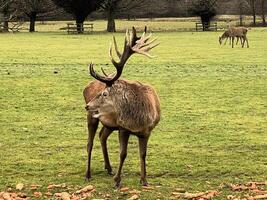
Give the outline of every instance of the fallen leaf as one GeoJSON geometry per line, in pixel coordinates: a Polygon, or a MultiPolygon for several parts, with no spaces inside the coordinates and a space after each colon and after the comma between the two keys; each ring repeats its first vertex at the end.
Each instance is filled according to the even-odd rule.
{"type": "Polygon", "coordinates": [[[94,186],[90,185],[89,185],[85,187],[80,190],[79,190],[74,193],[78,194],[82,193],[86,193],[93,190],[94,188],[94,186]]]}
{"type": "Polygon", "coordinates": [[[47,189],[51,189],[60,188],[66,188],[67,187],[65,183],[61,184],[52,184],[48,185],[47,189]]]}
{"type": "Polygon", "coordinates": [[[149,190],[154,190],[154,187],[150,186],[142,186],[142,189],[149,190]]]}
{"type": "Polygon", "coordinates": [[[43,195],[48,196],[52,196],[54,195],[50,192],[47,192],[43,195]]]}
{"type": "Polygon", "coordinates": [[[254,200],[263,199],[267,199],[267,194],[262,194],[264,195],[258,195],[249,197],[248,200],[254,200]]]}
{"type": "Polygon", "coordinates": [[[140,194],[141,192],[141,191],[133,189],[134,190],[130,190],[129,193],[130,194],[140,194]]]}
{"type": "Polygon", "coordinates": [[[137,195],[133,195],[133,196],[127,199],[128,200],[138,200],[139,198],[139,196],[137,195]]]}
{"type": "Polygon", "coordinates": [[[228,195],[227,198],[227,200],[232,200],[236,197],[232,195],[228,195]]]}
{"type": "Polygon", "coordinates": [[[24,184],[23,183],[19,183],[16,185],[16,189],[21,191],[24,187],[24,184]]]}
{"type": "Polygon", "coordinates": [[[2,196],[3,199],[6,200],[12,200],[12,199],[9,193],[3,193],[2,196]]]}
{"type": "Polygon", "coordinates": [[[24,199],[28,197],[27,196],[25,193],[18,193],[17,196],[24,199]]]}
{"type": "Polygon", "coordinates": [[[254,184],[257,185],[267,185],[267,181],[263,182],[248,182],[248,185],[254,184]]]}
{"type": "Polygon", "coordinates": [[[79,196],[73,195],[71,196],[71,200],[81,200],[81,198],[79,196]]]}
{"type": "Polygon", "coordinates": [[[246,186],[238,184],[231,184],[230,186],[233,191],[239,191],[243,190],[247,190],[250,189],[246,186]]]}
{"type": "Polygon", "coordinates": [[[189,199],[194,199],[202,196],[205,195],[205,192],[194,193],[190,193],[186,192],[185,194],[184,192],[184,198],[189,199]]]}
{"type": "Polygon", "coordinates": [[[41,186],[39,185],[32,184],[31,186],[30,184],[30,188],[31,190],[35,190],[39,188],[41,186]]]}
{"type": "Polygon", "coordinates": [[[262,194],[267,194],[267,191],[266,190],[262,190],[257,189],[253,190],[252,191],[252,192],[262,194]]]}
{"type": "Polygon", "coordinates": [[[184,193],[176,192],[172,192],[172,195],[176,197],[176,198],[180,198],[180,197],[184,196],[184,193]]]}
{"type": "Polygon", "coordinates": [[[127,187],[123,187],[125,188],[122,188],[118,191],[123,192],[128,192],[129,190],[129,188],[127,187]]]}
{"type": "Polygon", "coordinates": [[[70,194],[66,192],[61,192],[63,193],[55,193],[56,199],[61,200],[71,200],[71,195],[70,194]]]}
{"type": "Polygon", "coordinates": [[[34,197],[39,198],[43,195],[42,194],[41,192],[35,192],[33,193],[34,197]]]}
{"type": "Polygon", "coordinates": [[[210,200],[214,197],[219,195],[221,193],[219,192],[215,190],[216,191],[210,191],[205,193],[205,195],[202,195],[201,198],[208,200],[210,200]]]}
{"type": "Polygon", "coordinates": [[[175,192],[181,193],[185,193],[187,191],[183,188],[175,188],[175,192]]]}

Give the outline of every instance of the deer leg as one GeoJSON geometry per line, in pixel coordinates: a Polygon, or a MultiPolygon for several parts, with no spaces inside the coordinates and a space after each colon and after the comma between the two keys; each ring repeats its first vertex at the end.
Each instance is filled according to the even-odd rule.
{"type": "Polygon", "coordinates": [[[224,45],[226,45],[228,38],[228,36],[225,41],[224,45]]]}
{"type": "MultiPolygon", "coordinates": [[[[236,45],[238,45],[239,39],[239,37],[237,37],[237,40],[236,45]]],[[[242,45],[242,40],[241,43],[242,45]]],[[[241,40],[241,39],[240,38],[240,40],[241,40]]]]}
{"type": "Polygon", "coordinates": [[[232,39],[232,48],[234,48],[234,37],[230,38],[232,39]]]}
{"type": "Polygon", "coordinates": [[[88,114],[87,117],[88,133],[88,140],[87,147],[88,159],[86,175],[86,179],[89,180],[91,177],[91,156],[93,145],[93,143],[96,131],[98,126],[99,120],[94,118],[92,118],[92,116],[88,114]]]}
{"type": "Polygon", "coordinates": [[[244,36],[244,44],[246,40],[247,46],[248,49],[249,47],[248,40],[246,36],[244,36]]]}
{"type": "Polygon", "coordinates": [[[143,186],[147,186],[148,184],[146,178],[146,159],[147,145],[149,137],[139,137],[139,147],[140,159],[141,173],[141,177],[140,182],[143,186]]]}
{"type": "Polygon", "coordinates": [[[124,161],[126,159],[127,153],[127,148],[129,137],[130,136],[129,132],[122,130],[120,130],[119,133],[120,150],[120,161],[118,170],[116,174],[113,179],[114,179],[115,183],[115,188],[119,188],[120,187],[121,177],[121,173],[124,161]]]}
{"type": "Polygon", "coordinates": [[[242,37],[240,37],[240,41],[242,46],[243,46],[244,40],[244,38],[242,37]]]}
{"type": "Polygon", "coordinates": [[[242,44],[242,49],[244,47],[245,39],[243,35],[242,37],[242,41],[244,41],[240,44],[242,44]]]}
{"type": "Polygon", "coordinates": [[[103,154],[105,165],[105,169],[107,170],[108,174],[112,175],[112,168],[110,164],[107,148],[107,139],[109,136],[113,131],[113,130],[108,128],[104,126],[101,130],[99,134],[99,136],[101,144],[103,154]]]}

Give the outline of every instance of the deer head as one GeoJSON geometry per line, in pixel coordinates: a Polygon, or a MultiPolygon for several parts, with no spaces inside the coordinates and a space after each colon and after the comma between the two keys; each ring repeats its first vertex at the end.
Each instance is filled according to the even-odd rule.
{"type": "Polygon", "coordinates": [[[146,56],[150,58],[152,57],[148,52],[160,43],[154,43],[157,39],[150,40],[152,34],[146,36],[146,32],[143,33],[141,37],[137,37],[136,30],[133,26],[131,34],[128,30],[126,32],[123,53],[119,52],[115,37],[113,37],[113,44],[111,44],[109,51],[110,60],[115,67],[117,71],[113,74],[109,75],[102,69],[103,75],[98,74],[94,69],[94,65],[91,63],[89,66],[90,74],[96,79],[106,84],[106,88],[87,104],[86,109],[92,112],[92,116],[95,118],[100,118],[100,120],[102,116],[112,116],[113,118],[117,118],[117,109],[115,105],[120,101],[126,100],[128,95],[130,91],[127,91],[127,87],[124,86],[120,83],[124,83],[126,81],[117,81],[121,75],[127,60],[135,53],[141,54],[146,56]],[[112,48],[114,44],[115,51],[119,59],[118,63],[114,58],[112,54],[112,48]]]}

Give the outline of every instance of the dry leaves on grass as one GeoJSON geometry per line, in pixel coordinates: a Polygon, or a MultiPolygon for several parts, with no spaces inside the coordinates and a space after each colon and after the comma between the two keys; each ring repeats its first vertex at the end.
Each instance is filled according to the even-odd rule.
{"type": "MultiPolygon", "coordinates": [[[[56,193],[54,194],[49,191],[43,194],[40,192],[36,191],[32,193],[33,194],[27,196],[26,194],[20,193],[16,193],[12,192],[11,193],[12,189],[8,190],[8,192],[0,192],[0,200],[27,200],[31,198],[29,197],[40,198],[46,198],[60,200],[84,200],[91,197],[93,192],[95,191],[95,190],[94,186],[90,185],[87,186],[71,194],[65,191],[64,191],[60,193],[56,193]]],[[[67,188],[66,184],[57,184],[59,185],[54,184],[50,184],[47,188],[48,190],[55,189],[65,189],[67,188]]],[[[25,187],[24,186],[23,184],[18,184],[16,187],[17,190],[21,190],[25,187]]],[[[29,189],[31,190],[35,190],[39,187],[41,187],[38,185],[31,185],[29,189]]]]}
{"type": "Polygon", "coordinates": [[[177,192],[173,192],[172,195],[171,199],[177,199],[182,198],[192,200],[210,200],[214,197],[219,195],[220,193],[219,191],[215,190],[214,191],[210,191],[194,193],[184,192],[186,193],[177,192]]]}
{"type": "Polygon", "coordinates": [[[57,200],[84,200],[91,197],[94,191],[95,191],[94,186],[90,185],[89,185],[85,187],[71,194],[70,194],[67,192],[55,193],[54,198],[57,200]]]}
{"type": "Polygon", "coordinates": [[[28,198],[25,194],[21,193],[16,194],[18,193],[3,192],[0,192],[0,200],[24,200],[28,199],[28,198]]]}
{"type": "Polygon", "coordinates": [[[239,197],[241,196],[235,197],[237,196],[229,195],[227,196],[227,200],[258,200],[267,199],[267,195],[265,194],[266,195],[261,195],[251,196],[247,194],[248,195],[244,195],[244,197],[239,197]]]}
{"type": "Polygon", "coordinates": [[[34,192],[33,195],[35,198],[39,198],[42,197],[42,193],[40,192],[34,192]]]}
{"type": "Polygon", "coordinates": [[[233,191],[249,191],[254,193],[259,194],[257,198],[261,198],[263,194],[263,198],[266,193],[267,195],[267,190],[264,190],[260,187],[267,185],[267,182],[250,182],[244,185],[240,184],[231,184],[230,186],[233,191]]]}
{"type": "Polygon", "coordinates": [[[267,199],[267,194],[261,194],[263,195],[249,196],[248,195],[247,200],[254,200],[267,199]]]}
{"type": "Polygon", "coordinates": [[[30,186],[30,190],[36,190],[40,187],[42,186],[40,185],[33,184],[31,185],[30,186]]]}
{"type": "Polygon", "coordinates": [[[127,199],[128,200],[139,200],[139,196],[135,194],[136,195],[134,195],[127,199]]]}
{"type": "Polygon", "coordinates": [[[151,186],[142,186],[142,192],[147,192],[151,191],[155,189],[155,187],[151,186]]]}

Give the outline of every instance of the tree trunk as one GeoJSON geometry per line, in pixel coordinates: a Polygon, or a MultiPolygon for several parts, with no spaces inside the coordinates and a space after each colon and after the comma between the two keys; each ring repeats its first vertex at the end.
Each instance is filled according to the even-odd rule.
{"type": "Polygon", "coordinates": [[[253,24],[255,27],[256,23],[256,13],[255,4],[255,0],[251,0],[251,4],[253,19],[253,24]]]}
{"type": "Polygon", "coordinates": [[[201,16],[201,21],[203,29],[203,31],[208,31],[210,26],[210,19],[209,18],[205,16],[201,16]]]}
{"type": "Polygon", "coordinates": [[[30,22],[30,27],[29,32],[35,32],[35,25],[37,14],[36,12],[33,12],[29,14],[30,22]]]}
{"type": "Polygon", "coordinates": [[[262,16],[262,20],[264,27],[266,25],[265,14],[265,0],[262,0],[261,3],[262,16]]]}
{"type": "Polygon", "coordinates": [[[85,19],[76,19],[77,32],[78,34],[82,34],[84,32],[83,25],[85,19]]]}
{"type": "Polygon", "coordinates": [[[3,32],[8,32],[9,30],[8,20],[9,18],[9,8],[7,5],[3,10],[3,15],[4,19],[3,24],[3,32]]]}
{"type": "Polygon", "coordinates": [[[240,2],[239,5],[239,26],[243,26],[243,2],[240,2]]]}
{"type": "Polygon", "coordinates": [[[3,23],[3,32],[9,32],[9,30],[8,21],[6,19],[3,23]]]}
{"type": "Polygon", "coordinates": [[[107,28],[107,32],[116,32],[115,23],[115,18],[114,14],[112,10],[109,10],[108,13],[108,17],[107,15],[108,19],[107,28]]]}

